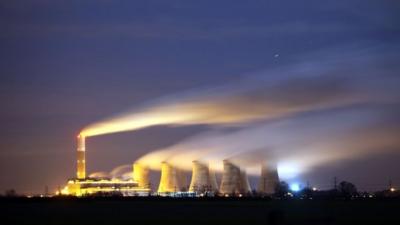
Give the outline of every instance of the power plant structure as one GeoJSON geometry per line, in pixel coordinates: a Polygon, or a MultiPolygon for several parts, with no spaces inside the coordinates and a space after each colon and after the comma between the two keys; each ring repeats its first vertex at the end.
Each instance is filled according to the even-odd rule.
{"type": "Polygon", "coordinates": [[[77,178],[80,179],[85,179],[86,177],[86,171],[85,152],[85,136],[81,135],[80,135],[76,138],[78,138],[77,145],[77,178]]]}
{"type": "MultiPolygon", "coordinates": [[[[211,169],[207,163],[196,160],[192,162],[192,174],[190,184],[187,183],[185,172],[168,162],[161,162],[161,175],[159,185],[156,194],[162,196],[213,196],[218,195],[227,196],[245,196],[251,194],[251,189],[246,171],[228,160],[223,160],[223,169],[221,182],[219,188],[217,182],[215,172],[211,169]]],[[[67,195],[81,196],[97,194],[107,195],[138,196],[147,196],[152,195],[149,176],[150,170],[146,165],[137,162],[132,165],[132,177],[125,180],[105,177],[97,178],[91,178],[86,176],[85,136],[79,135],[77,138],[77,151],[76,178],[69,179],[65,188],[61,190],[60,194],[67,195]]],[[[276,166],[268,167],[265,163],[261,165],[261,176],[257,188],[257,192],[263,195],[270,195],[275,193],[275,189],[279,182],[279,178],[276,166]]]]}
{"type": "Polygon", "coordinates": [[[223,163],[223,169],[224,167],[221,183],[220,189],[220,193],[226,196],[244,195],[250,193],[251,189],[248,180],[247,173],[243,170],[242,170],[237,166],[227,160],[224,160],[223,163]]]}
{"type": "Polygon", "coordinates": [[[189,188],[189,192],[193,192],[199,195],[206,193],[206,194],[211,193],[217,193],[218,191],[217,183],[215,175],[216,174],[212,171],[211,171],[208,165],[198,161],[193,161],[192,177],[191,182],[189,188]]]}
{"type": "Polygon", "coordinates": [[[86,150],[85,145],[85,136],[79,134],[77,142],[77,169],[76,178],[69,179],[66,186],[61,190],[60,194],[65,195],[70,195],[79,196],[99,194],[106,195],[113,194],[111,195],[134,196],[146,196],[150,194],[151,190],[148,185],[148,170],[138,165],[133,165],[134,171],[136,166],[136,172],[132,172],[134,176],[138,177],[138,180],[130,179],[128,180],[112,179],[106,177],[102,178],[90,178],[86,177],[86,163],[85,154],[86,150]]]}
{"type": "Polygon", "coordinates": [[[261,169],[261,176],[259,182],[257,192],[266,195],[274,194],[276,186],[279,184],[279,178],[276,166],[272,167],[272,168],[267,166],[266,164],[262,164],[261,169]]]}
{"type": "Polygon", "coordinates": [[[151,185],[150,186],[149,173],[149,168],[139,163],[134,163],[133,166],[133,176],[134,180],[138,182],[138,186],[141,188],[146,188],[150,189],[151,185]]]}
{"type": "Polygon", "coordinates": [[[185,190],[185,180],[183,172],[166,162],[162,162],[161,169],[161,176],[159,185],[158,190],[157,192],[162,195],[168,195],[171,193],[175,193],[180,192],[185,190]]]}

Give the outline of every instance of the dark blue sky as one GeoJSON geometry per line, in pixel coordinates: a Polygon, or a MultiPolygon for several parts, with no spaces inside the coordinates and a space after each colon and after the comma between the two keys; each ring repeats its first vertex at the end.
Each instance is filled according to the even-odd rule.
{"type": "MultiPolygon", "coordinates": [[[[298,1],[133,1],[56,1],[48,0],[30,1],[6,0],[0,2],[0,98],[2,105],[0,109],[0,191],[14,187],[19,192],[41,192],[47,184],[51,190],[65,183],[66,178],[74,176],[75,166],[75,136],[85,126],[100,119],[154,99],[192,89],[221,85],[263,70],[286,67],[306,55],[310,57],[329,56],[332,49],[344,49],[357,46],[387,50],[398,53],[400,41],[400,4],[396,0],[298,1]]],[[[109,170],[118,165],[129,163],[148,151],[170,145],[188,136],[207,129],[204,125],[175,128],[158,127],[133,132],[95,137],[88,141],[88,171],[109,170]]],[[[378,170],[371,181],[359,177],[364,169],[388,168],[398,170],[398,154],[394,158],[391,154],[378,156],[373,164],[370,159],[336,167],[325,173],[316,174],[308,178],[322,183],[329,183],[334,175],[354,180],[368,189],[372,185],[385,185],[390,176],[381,176],[386,170],[378,170]],[[352,173],[343,172],[347,166],[352,173]]]]}

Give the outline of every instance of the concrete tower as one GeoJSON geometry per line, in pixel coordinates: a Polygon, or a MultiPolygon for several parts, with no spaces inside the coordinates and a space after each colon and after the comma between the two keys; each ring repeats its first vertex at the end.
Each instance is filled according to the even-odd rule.
{"type": "Polygon", "coordinates": [[[223,165],[224,169],[221,182],[220,191],[223,194],[235,194],[240,193],[241,185],[241,175],[240,168],[236,166],[227,160],[223,160],[223,165]]]}
{"type": "Polygon", "coordinates": [[[160,182],[158,190],[159,193],[174,192],[180,191],[181,189],[180,185],[179,172],[171,165],[165,162],[162,162],[161,175],[160,182]]]}
{"type": "Polygon", "coordinates": [[[260,193],[269,195],[270,194],[274,194],[275,192],[275,188],[279,183],[279,178],[276,166],[272,167],[272,168],[267,166],[266,164],[262,164],[261,169],[261,175],[257,191],[260,193]]]}
{"type": "Polygon", "coordinates": [[[138,181],[138,186],[141,188],[150,188],[149,171],[148,167],[145,166],[139,163],[134,163],[133,166],[133,178],[137,183],[138,181]]]}
{"type": "Polygon", "coordinates": [[[189,191],[192,192],[202,193],[207,191],[211,192],[215,192],[217,190],[216,185],[215,174],[211,172],[210,173],[209,166],[207,165],[197,161],[193,161],[193,166],[191,183],[190,184],[189,191]]]}
{"type": "Polygon", "coordinates": [[[80,134],[77,138],[77,178],[80,179],[85,179],[86,177],[85,157],[85,136],[81,135],[80,134]]]}

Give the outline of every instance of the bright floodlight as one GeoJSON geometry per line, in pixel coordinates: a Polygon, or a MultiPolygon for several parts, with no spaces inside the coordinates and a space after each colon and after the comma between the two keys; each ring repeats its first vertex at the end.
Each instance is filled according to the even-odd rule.
{"type": "Polygon", "coordinates": [[[293,183],[290,185],[290,189],[294,192],[296,192],[300,191],[300,185],[297,183],[293,183]]]}

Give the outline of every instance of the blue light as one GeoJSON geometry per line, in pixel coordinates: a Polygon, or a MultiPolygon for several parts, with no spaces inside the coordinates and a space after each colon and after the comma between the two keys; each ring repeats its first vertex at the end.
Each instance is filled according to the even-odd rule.
{"type": "Polygon", "coordinates": [[[292,192],[296,192],[300,191],[300,185],[297,183],[292,183],[290,186],[290,190],[294,191],[292,192]]]}

